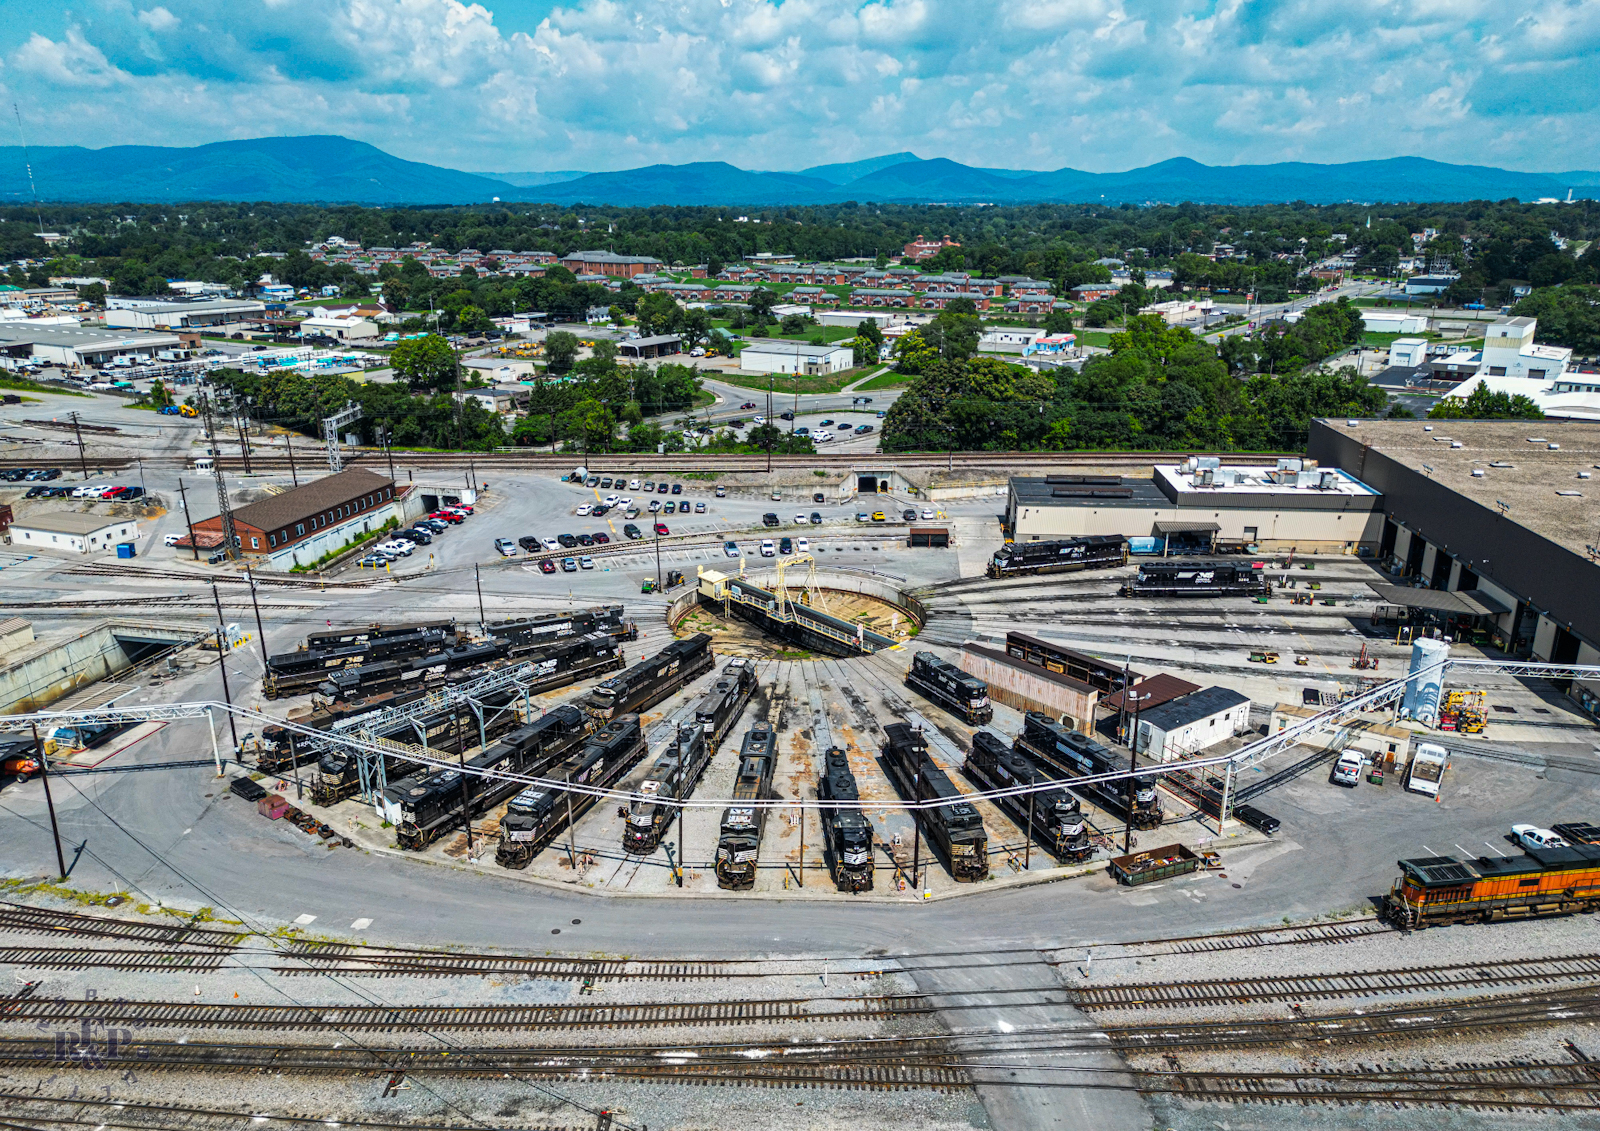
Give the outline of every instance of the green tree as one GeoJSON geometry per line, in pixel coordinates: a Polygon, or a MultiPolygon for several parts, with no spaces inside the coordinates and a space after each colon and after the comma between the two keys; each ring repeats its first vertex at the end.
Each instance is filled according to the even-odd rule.
{"type": "Polygon", "coordinates": [[[771,320],[774,301],[774,296],[773,292],[764,287],[756,286],[750,304],[750,315],[758,325],[764,325],[771,320]]]}
{"type": "Polygon", "coordinates": [[[1058,335],[1071,332],[1074,326],[1072,316],[1069,311],[1052,309],[1044,318],[1043,329],[1047,335],[1058,335]]]}
{"type": "Polygon", "coordinates": [[[1515,305],[1512,314],[1518,316],[1538,318],[1537,337],[1538,341],[1570,347],[1579,354],[1591,356],[1600,352],[1600,287],[1589,285],[1564,285],[1538,289],[1515,305]]]}
{"type": "Polygon", "coordinates": [[[453,385],[456,373],[457,359],[454,351],[442,336],[431,334],[400,342],[391,353],[391,366],[396,374],[412,391],[433,390],[453,385]]]}
{"type": "Polygon", "coordinates": [[[635,314],[640,334],[646,337],[674,332],[682,318],[683,310],[671,295],[662,291],[645,295],[639,299],[635,309],[635,314]]]}
{"type": "Polygon", "coordinates": [[[1488,386],[1480,383],[1466,398],[1444,397],[1428,413],[1428,419],[1457,419],[1480,420],[1515,419],[1541,420],[1545,418],[1545,414],[1532,399],[1522,394],[1491,391],[1488,386]]]}
{"type": "Polygon", "coordinates": [[[551,372],[564,373],[571,368],[578,352],[579,341],[575,334],[568,331],[550,331],[545,338],[545,357],[551,372]]]}
{"type": "Polygon", "coordinates": [[[166,407],[172,403],[171,394],[159,377],[153,380],[149,394],[149,403],[156,408],[166,407]]]}
{"type": "Polygon", "coordinates": [[[455,316],[455,323],[458,328],[467,333],[485,332],[494,329],[493,324],[489,316],[478,306],[469,304],[461,308],[455,316]]]}

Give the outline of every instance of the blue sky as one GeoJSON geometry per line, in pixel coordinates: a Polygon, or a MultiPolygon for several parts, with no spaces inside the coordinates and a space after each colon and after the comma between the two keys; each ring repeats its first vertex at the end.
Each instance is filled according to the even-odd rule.
{"type": "MultiPolygon", "coordinates": [[[[903,150],[985,166],[1120,170],[1180,155],[1215,164],[1353,160],[1411,154],[1460,163],[1546,171],[1600,167],[1600,3],[1595,0],[1284,0],[570,0],[496,0],[0,0],[0,88],[21,106],[31,144],[188,144],[261,135],[340,133],[411,159],[476,170],[618,169],[656,162],[724,160],[749,168],[791,169],[903,150]]],[[[15,143],[14,125],[0,132],[0,144],[15,143]]]]}

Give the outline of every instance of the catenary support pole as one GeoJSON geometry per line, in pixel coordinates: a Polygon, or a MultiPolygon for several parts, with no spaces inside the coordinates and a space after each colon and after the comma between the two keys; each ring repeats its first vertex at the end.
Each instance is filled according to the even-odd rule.
{"type": "Polygon", "coordinates": [[[687,808],[686,804],[680,804],[680,809],[678,817],[679,830],[678,861],[678,887],[683,888],[685,884],[685,861],[684,857],[685,845],[685,832],[687,808]]]}
{"type": "Polygon", "coordinates": [[[206,713],[216,767],[217,777],[223,776],[223,765],[220,753],[220,747],[218,742],[214,719],[214,711],[208,708],[206,713]]]}
{"type": "Polygon", "coordinates": [[[576,875],[575,836],[571,786],[571,771],[569,767],[566,778],[566,788],[564,792],[567,815],[569,865],[576,875]]]}
{"type": "MultiPolygon", "coordinates": [[[[1030,789],[1028,796],[1028,818],[1025,830],[1025,855],[1024,870],[1031,870],[1031,846],[1033,837],[1035,810],[1036,791],[1030,789]]],[[[1037,777],[1030,772],[1029,785],[1034,787],[1037,783],[1037,777]]]]}
{"type": "Polygon", "coordinates": [[[268,651],[257,596],[257,591],[252,570],[247,567],[246,574],[251,596],[254,613],[258,628],[258,638],[262,656],[264,679],[267,673],[268,651]]]}
{"type": "MultiPolygon", "coordinates": [[[[218,660],[225,702],[231,709],[231,696],[226,671],[225,656],[227,645],[219,594],[214,580],[212,585],[218,623],[217,632],[218,660]]],[[[234,756],[238,757],[241,753],[233,714],[230,708],[228,718],[234,756]]]]}
{"type": "Polygon", "coordinates": [[[56,815],[53,805],[53,797],[50,789],[47,757],[35,722],[32,726],[36,759],[39,763],[41,779],[44,789],[58,863],[59,879],[65,882],[67,874],[56,815]]]}
{"type": "Polygon", "coordinates": [[[193,525],[186,499],[186,493],[185,486],[180,477],[178,484],[193,554],[194,560],[199,561],[198,546],[195,537],[193,525]]]}
{"type": "Polygon", "coordinates": [[[475,584],[480,613],[480,631],[487,633],[486,620],[481,589],[480,566],[475,562],[474,567],[475,584]]]}
{"type": "Polygon", "coordinates": [[[295,743],[296,733],[291,730],[289,736],[291,763],[296,787],[297,801],[304,801],[303,784],[300,774],[297,751],[295,743]]]}
{"type": "MultiPolygon", "coordinates": [[[[1127,782],[1124,799],[1127,820],[1124,839],[1124,854],[1131,852],[1132,819],[1136,802],[1137,786],[1137,778],[1130,776],[1127,782]]],[[[1128,742],[1130,753],[1130,771],[1136,770],[1139,711],[1142,699],[1151,695],[1134,697],[1133,729],[1128,742]]]]}
{"type": "Polygon", "coordinates": [[[298,487],[298,479],[294,456],[292,440],[292,434],[286,437],[286,445],[293,486],[298,487]]]}

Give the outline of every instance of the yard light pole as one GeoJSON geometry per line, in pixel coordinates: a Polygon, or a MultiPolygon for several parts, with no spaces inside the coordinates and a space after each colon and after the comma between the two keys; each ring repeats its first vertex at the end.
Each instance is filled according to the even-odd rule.
{"type": "Polygon", "coordinates": [[[1144,699],[1154,697],[1154,691],[1141,696],[1132,696],[1134,705],[1133,726],[1129,742],[1130,754],[1130,774],[1125,795],[1125,803],[1127,811],[1127,822],[1125,826],[1124,853],[1131,852],[1131,834],[1136,796],[1137,779],[1131,774],[1137,767],[1138,724],[1140,705],[1144,699]]]}
{"type": "Polygon", "coordinates": [[[655,551],[657,570],[657,592],[662,591],[662,576],[660,554],[660,523],[658,521],[653,524],[655,547],[655,551]]]}

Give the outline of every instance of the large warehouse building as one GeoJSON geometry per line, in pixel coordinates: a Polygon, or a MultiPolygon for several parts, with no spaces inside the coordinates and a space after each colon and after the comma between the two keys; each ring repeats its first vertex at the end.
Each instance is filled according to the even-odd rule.
{"type": "Polygon", "coordinates": [[[1376,553],[1382,527],[1379,493],[1353,475],[1298,459],[1279,460],[1277,467],[1220,467],[1217,460],[1204,458],[1171,465],[1155,465],[1150,480],[1109,476],[1059,475],[1011,478],[1005,523],[1014,542],[1039,541],[1095,534],[1157,539],[1164,548],[1204,551],[1254,546],[1262,550],[1297,550],[1304,553],[1355,553],[1364,548],[1376,553]]]}
{"type": "MultiPolygon", "coordinates": [[[[1600,425],[1581,422],[1531,421],[1318,421],[1312,422],[1309,456],[1340,468],[1382,494],[1378,556],[1409,579],[1426,583],[1428,591],[1391,590],[1393,600],[1460,601],[1460,613],[1489,619],[1499,640],[1540,660],[1559,663],[1600,664],[1600,481],[1591,477],[1600,465],[1600,425]]],[[[1596,711],[1595,689],[1581,684],[1573,693],[1590,711],[1596,711]]]]}

